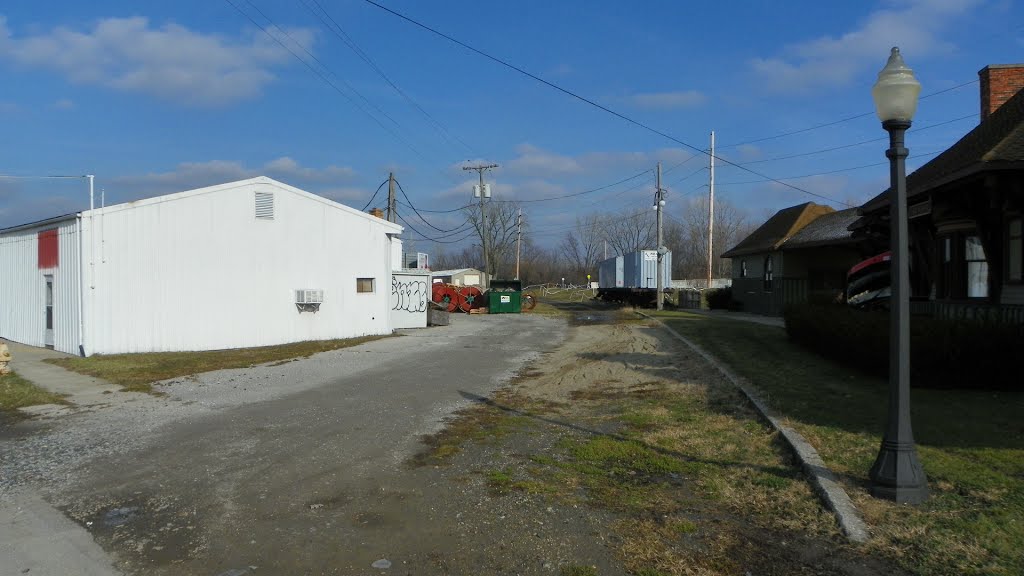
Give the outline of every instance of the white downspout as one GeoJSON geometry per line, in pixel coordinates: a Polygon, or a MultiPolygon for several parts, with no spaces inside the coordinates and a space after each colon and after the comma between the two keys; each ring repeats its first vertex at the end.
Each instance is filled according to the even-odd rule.
{"type": "Polygon", "coordinates": [[[83,294],[84,288],[84,246],[82,216],[80,212],[77,217],[78,245],[78,288],[77,292],[79,323],[79,352],[80,356],[85,357],[84,323],[83,294]]]}

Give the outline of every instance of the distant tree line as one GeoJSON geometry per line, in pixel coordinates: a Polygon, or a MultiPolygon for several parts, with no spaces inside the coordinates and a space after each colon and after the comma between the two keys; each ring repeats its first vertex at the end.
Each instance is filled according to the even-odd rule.
{"type": "MultiPolygon", "coordinates": [[[[532,238],[528,219],[524,217],[519,277],[526,285],[560,281],[564,277],[567,283],[584,284],[589,273],[596,282],[598,265],[602,259],[645,249],[656,249],[656,217],[654,209],[631,213],[595,212],[578,215],[574,224],[555,244],[545,247],[532,238]]],[[[471,223],[478,239],[473,245],[453,253],[439,247],[431,256],[433,269],[483,268],[482,237],[486,234],[492,274],[498,278],[513,278],[515,273],[517,222],[520,206],[517,202],[493,202],[486,206],[486,229],[481,226],[479,208],[474,206],[465,209],[467,221],[471,223]]],[[[707,274],[707,243],[708,201],[705,197],[692,199],[681,210],[665,212],[663,224],[664,243],[672,253],[672,279],[704,279],[707,274]]],[[[726,200],[716,200],[713,251],[713,275],[717,278],[731,276],[731,263],[719,257],[722,253],[735,245],[755,228],[748,213],[726,200]]]]}

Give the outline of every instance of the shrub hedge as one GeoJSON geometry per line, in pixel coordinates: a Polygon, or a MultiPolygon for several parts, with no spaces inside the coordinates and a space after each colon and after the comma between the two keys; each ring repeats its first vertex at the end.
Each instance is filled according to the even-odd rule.
{"type": "Polygon", "coordinates": [[[716,288],[705,291],[705,298],[708,305],[709,309],[735,309],[738,303],[733,301],[731,288],[727,287],[723,288],[716,288]]]}
{"type": "MultiPolygon", "coordinates": [[[[910,322],[910,362],[911,384],[918,387],[945,388],[1024,389],[1024,379],[1020,379],[1017,358],[1024,350],[1024,326],[968,321],[950,321],[912,315],[910,322]]],[[[821,355],[862,371],[883,377],[888,376],[889,356],[889,311],[866,311],[835,304],[800,304],[787,307],[784,314],[786,330],[791,340],[821,355]]]]}

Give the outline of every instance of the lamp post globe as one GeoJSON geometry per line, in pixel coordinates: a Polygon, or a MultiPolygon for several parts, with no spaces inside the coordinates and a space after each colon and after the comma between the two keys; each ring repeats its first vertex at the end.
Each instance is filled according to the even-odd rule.
{"type": "Polygon", "coordinates": [[[909,383],[909,299],[910,295],[907,198],[905,160],[909,152],[904,146],[905,132],[911,125],[921,87],[910,68],[906,67],[898,48],[894,47],[872,90],[878,116],[889,135],[890,146],[886,153],[890,161],[890,232],[891,260],[889,401],[886,427],[877,458],[869,473],[872,495],[899,503],[916,504],[923,502],[928,496],[927,479],[918,458],[911,428],[909,383]]]}

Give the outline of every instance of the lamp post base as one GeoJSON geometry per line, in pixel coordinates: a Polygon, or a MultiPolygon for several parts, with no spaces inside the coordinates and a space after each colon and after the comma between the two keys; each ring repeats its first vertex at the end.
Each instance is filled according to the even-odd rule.
{"type": "Polygon", "coordinates": [[[928,498],[927,480],[913,444],[904,444],[883,440],[880,451],[869,473],[872,496],[893,501],[897,503],[920,504],[928,498]]]}

